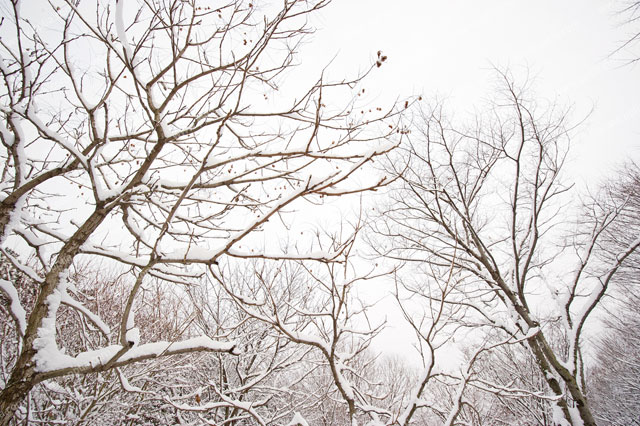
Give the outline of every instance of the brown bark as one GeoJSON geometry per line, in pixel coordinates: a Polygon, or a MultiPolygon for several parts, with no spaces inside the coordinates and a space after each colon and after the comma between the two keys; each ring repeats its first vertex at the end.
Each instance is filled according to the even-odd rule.
{"type": "MultiPolygon", "coordinates": [[[[585,426],[596,426],[596,422],[591,411],[586,397],[578,384],[575,373],[572,373],[563,366],[557,359],[551,348],[549,346],[543,334],[538,334],[536,337],[539,342],[539,347],[546,357],[554,370],[558,372],[567,387],[567,391],[575,403],[581,418],[585,426]]],[[[569,417],[568,421],[572,421],[569,417]]]]}
{"type": "MultiPolygon", "coordinates": [[[[549,347],[541,331],[540,333],[528,340],[529,346],[548,385],[557,397],[564,396],[564,392],[561,385],[558,381],[552,374],[553,371],[557,372],[566,386],[569,394],[575,403],[581,418],[585,426],[596,426],[596,422],[590,409],[587,399],[578,385],[576,378],[571,372],[561,365],[549,347]]],[[[571,424],[573,423],[566,400],[562,397],[557,401],[566,420],[571,424]]]]}
{"type": "Polygon", "coordinates": [[[38,382],[38,376],[33,358],[36,353],[33,345],[43,321],[48,312],[49,306],[46,302],[48,298],[60,284],[60,275],[68,269],[81,246],[97,228],[108,214],[108,210],[100,205],[69,240],[61,250],[53,266],[46,276],[41,286],[37,300],[29,317],[20,355],[5,388],[0,393],[0,409],[3,414],[1,425],[7,425],[15,412],[31,390],[38,382]]]}

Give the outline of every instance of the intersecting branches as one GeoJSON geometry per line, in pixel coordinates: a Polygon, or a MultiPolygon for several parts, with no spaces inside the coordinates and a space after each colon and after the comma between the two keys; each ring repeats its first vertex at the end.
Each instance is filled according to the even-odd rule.
{"type": "MultiPolygon", "coordinates": [[[[239,244],[266,228],[305,197],[335,197],[375,188],[386,183],[384,176],[357,183],[353,178],[368,162],[392,150],[405,133],[400,132],[399,110],[394,107],[365,116],[354,114],[361,82],[376,64],[354,78],[331,82],[322,74],[306,88],[297,88],[288,75],[303,37],[310,33],[306,17],[328,5],[328,1],[286,1],[278,6],[260,6],[249,1],[233,0],[215,7],[195,1],[142,1],[130,4],[120,0],[114,3],[69,1],[51,8],[51,17],[34,15],[18,1],[13,3],[13,16],[4,20],[1,30],[2,116],[0,127],[2,174],[0,210],[0,240],[7,259],[39,285],[38,299],[25,324],[22,355],[1,398],[3,413],[13,413],[35,382],[79,368],[84,372],[112,368],[133,358],[136,329],[130,313],[146,281],[153,278],[184,286],[201,279],[207,265],[216,265],[225,255],[237,258],[287,258],[286,253],[243,252],[239,244]],[[45,361],[52,351],[60,355],[54,339],[57,307],[67,296],[66,277],[79,257],[102,258],[129,269],[132,284],[123,314],[115,351],[105,363],[80,362],[80,356],[60,366],[45,361]]],[[[215,343],[215,336],[204,336],[192,349],[232,351],[232,342],[215,343]]],[[[301,254],[300,258],[335,260],[339,253],[301,254]]],[[[180,352],[188,351],[187,343],[173,342],[180,352]]]]}

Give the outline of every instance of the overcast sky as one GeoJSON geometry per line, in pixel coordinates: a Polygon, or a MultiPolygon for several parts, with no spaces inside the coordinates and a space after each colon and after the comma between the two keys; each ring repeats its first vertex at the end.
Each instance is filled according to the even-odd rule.
{"type": "MultiPolygon", "coordinates": [[[[377,51],[382,50],[390,59],[368,79],[367,92],[374,103],[391,102],[396,98],[422,94],[426,102],[436,96],[445,99],[457,116],[464,116],[491,96],[497,78],[491,67],[509,68],[517,77],[524,79],[527,74],[534,80],[535,95],[571,107],[574,123],[588,117],[574,133],[571,160],[568,169],[569,177],[588,185],[593,189],[623,161],[630,158],[640,161],[640,66],[627,64],[634,52],[627,51],[612,55],[634,28],[622,26],[623,17],[615,12],[623,7],[623,0],[611,1],[582,0],[545,1],[436,1],[400,0],[392,3],[385,0],[335,0],[312,24],[319,30],[302,50],[301,60],[303,68],[316,71],[331,60],[334,78],[341,78],[367,68],[374,60],[377,51]]],[[[391,328],[384,332],[377,345],[392,352],[407,354],[409,330],[403,326],[399,313],[384,302],[381,309],[389,318],[391,328]]],[[[378,295],[384,294],[384,286],[380,286],[378,295]]]]}
{"type": "Polygon", "coordinates": [[[579,179],[586,179],[592,183],[612,169],[613,164],[630,157],[640,160],[640,68],[624,62],[634,54],[628,51],[611,56],[634,28],[622,25],[623,17],[615,12],[623,7],[623,0],[610,1],[594,0],[533,1],[493,0],[478,1],[370,0],[335,0],[313,23],[318,29],[310,44],[303,48],[304,63],[323,64],[337,54],[332,68],[337,74],[361,70],[372,62],[377,50],[382,49],[390,60],[372,76],[370,91],[385,100],[423,93],[426,100],[435,96],[444,97],[457,110],[470,112],[480,99],[490,97],[495,80],[491,66],[510,67],[516,76],[535,76],[535,95],[574,107],[572,116],[576,122],[591,114],[574,136],[573,164],[570,170],[579,179]]]}

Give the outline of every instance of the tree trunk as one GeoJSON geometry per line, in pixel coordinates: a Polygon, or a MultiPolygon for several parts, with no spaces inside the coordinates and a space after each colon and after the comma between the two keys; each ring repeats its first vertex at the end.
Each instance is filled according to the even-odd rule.
{"type": "MultiPolygon", "coordinates": [[[[558,396],[564,395],[560,384],[551,374],[552,370],[558,373],[567,387],[569,394],[576,404],[579,414],[584,426],[597,426],[594,418],[588,405],[586,398],[579,387],[575,378],[567,369],[560,365],[553,355],[553,353],[549,354],[548,345],[541,332],[528,340],[529,345],[538,363],[538,365],[548,385],[554,393],[558,396]]],[[[559,399],[558,404],[561,409],[566,420],[571,424],[573,424],[568,405],[564,399],[559,399]]]]}
{"type": "Polygon", "coordinates": [[[54,264],[46,276],[41,285],[37,300],[32,311],[29,316],[22,347],[22,351],[12,372],[6,387],[0,393],[0,406],[2,414],[2,422],[0,426],[7,425],[21,404],[38,381],[34,358],[36,351],[33,345],[44,318],[48,315],[49,307],[47,300],[58,287],[62,273],[68,270],[81,246],[102,222],[109,211],[99,206],[67,242],[58,255],[54,264]]]}
{"type": "Polygon", "coordinates": [[[6,387],[0,393],[0,413],[2,413],[2,417],[0,417],[0,426],[7,426],[22,403],[29,393],[38,382],[32,359],[35,351],[31,351],[32,353],[27,355],[27,351],[22,353],[17,364],[12,373],[6,387]],[[28,364],[24,364],[24,360],[27,360],[28,364]]]}

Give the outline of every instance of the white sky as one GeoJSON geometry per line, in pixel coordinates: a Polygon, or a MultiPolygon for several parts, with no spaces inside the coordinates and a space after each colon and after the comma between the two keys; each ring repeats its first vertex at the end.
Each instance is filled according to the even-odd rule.
{"type": "Polygon", "coordinates": [[[576,123],[593,111],[574,136],[573,163],[569,171],[593,183],[616,163],[630,157],[640,160],[640,83],[638,66],[625,65],[632,51],[610,56],[633,28],[620,25],[624,18],[615,12],[622,8],[624,0],[606,1],[599,0],[527,1],[487,0],[483,1],[357,0],[336,0],[312,23],[318,30],[302,53],[303,66],[321,67],[337,55],[331,69],[337,78],[367,68],[380,48],[390,59],[370,78],[368,90],[387,101],[416,94],[445,97],[456,109],[469,113],[481,98],[490,97],[495,79],[491,66],[509,66],[516,76],[528,74],[535,78],[535,92],[537,96],[558,101],[562,105],[572,106],[576,123]]]}
{"type": "MultiPolygon", "coordinates": [[[[573,122],[588,118],[574,133],[571,161],[568,167],[569,178],[594,187],[623,161],[630,158],[640,161],[640,67],[626,64],[634,53],[629,51],[611,55],[634,28],[622,26],[623,17],[615,13],[623,7],[623,1],[573,0],[514,1],[500,0],[473,1],[367,0],[335,0],[312,24],[319,30],[302,50],[301,67],[317,77],[318,70],[335,57],[330,69],[334,78],[342,78],[366,69],[374,60],[377,51],[382,50],[390,59],[366,81],[367,94],[375,105],[422,93],[427,101],[436,96],[447,99],[448,106],[461,116],[471,112],[485,99],[491,97],[496,76],[491,66],[508,67],[517,76],[534,78],[535,97],[556,100],[561,105],[571,106],[573,122]]],[[[398,313],[386,303],[379,310],[389,316],[391,329],[385,331],[377,346],[390,352],[407,353],[407,331],[398,313]]],[[[383,294],[385,288],[376,288],[374,293],[383,294]]]]}
{"type": "MultiPolygon", "coordinates": [[[[395,0],[336,0],[311,22],[318,30],[301,50],[300,62],[314,77],[335,56],[330,73],[336,79],[367,69],[375,59],[377,50],[382,50],[390,59],[367,80],[367,96],[376,104],[389,103],[396,99],[421,94],[427,99],[437,96],[447,98],[451,107],[464,113],[472,111],[482,98],[490,97],[495,77],[492,66],[509,67],[517,75],[525,75],[527,70],[535,79],[536,93],[541,97],[555,99],[561,104],[574,105],[574,120],[578,121],[594,110],[574,136],[574,158],[570,171],[576,178],[594,184],[619,162],[629,158],[640,159],[640,68],[624,62],[631,54],[610,55],[626,38],[631,29],[619,26],[623,18],[614,13],[623,6],[623,0],[540,0],[536,1],[506,0],[395,0]]],[[[398,350],[406,347],[406,341],[398,329],[392,329],[385,337],[385,344],[398,350]]],[[[399,320],[396,312],[387,311],[393,323],[399,320]]],[[[312,222],[309,214],[299,221],[312,222]]]]}

